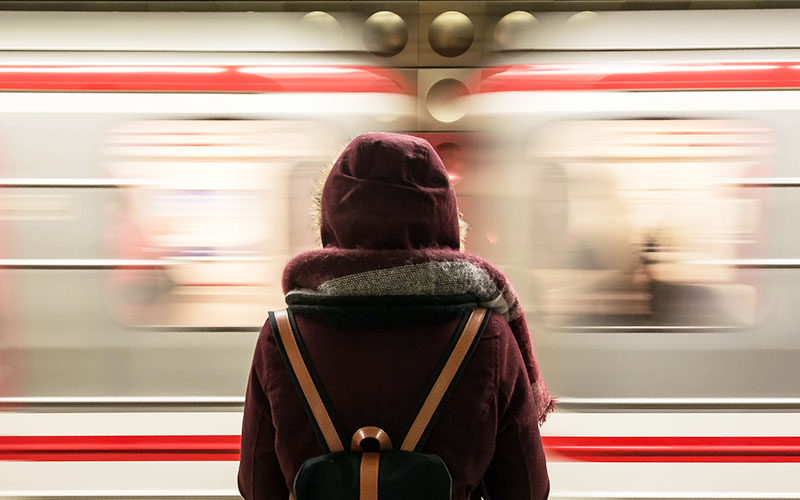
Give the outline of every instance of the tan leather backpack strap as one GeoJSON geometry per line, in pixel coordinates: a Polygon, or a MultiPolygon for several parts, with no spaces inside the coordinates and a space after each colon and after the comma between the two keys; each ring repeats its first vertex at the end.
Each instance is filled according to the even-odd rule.
{"type": "Polygon", "coordinates": [[[273,332],[280,350],[295,381],[299,391],[304,398],[312,420],[322,438],[322,444],[327,447],[327,452],[339,452],[345,449],[327,408],[321,396],[307,363],[302,354],[287,310],[282,310],[270,314],[275,321],[273,332]]]}
{"type": "Polygon", "coordinates": [[[378,500],[379,485],[380,453],[374,452],[368,452],[362,454],[360,466],[360,475],[359,500],[378,500]]]}
{"type": "Polygon", "coordinates": [[[455,345],[414,420],[401,445],[401,450],[410,451],[415,451],[435,414],[440,406],[452,383],[459,373],[472,351],[477,337],[487,317],[487,309],[480,308],[473,310],[465,325],[461,331],[455,345]]]}

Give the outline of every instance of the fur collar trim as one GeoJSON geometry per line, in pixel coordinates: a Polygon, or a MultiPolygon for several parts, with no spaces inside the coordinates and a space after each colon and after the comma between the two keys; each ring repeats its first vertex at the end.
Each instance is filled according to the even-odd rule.
{"type": "Polygon", "coordinates": [[[325,297],[428,297],[473,296],[479,305],[500,313],[507,321],[518,343],[533,388],[540,422],[553,410],[555,404],[540,374],[533,350],[530,333],[516,292],[503,273],[481,258],[451,249],[384,250],[343,249],[330,247],[300,254],[291,260],[285,268],[282,285],[288,301],[295,303],[325,297]]]}

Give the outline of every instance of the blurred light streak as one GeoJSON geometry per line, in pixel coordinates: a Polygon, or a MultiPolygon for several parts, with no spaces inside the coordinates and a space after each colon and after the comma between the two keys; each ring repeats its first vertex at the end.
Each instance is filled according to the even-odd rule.
{"type": "Polygon", "coordinates": [[[745,89],[800,88],[800,74],[796,70],[796,61],[767,63],[710,62],[642,63],[614,64],[601,63],[529,64],[491,67],[483,70],[480,92],[490,92],[582,90],[642,90],[747,88],[745,89]]]}
{"type": "MultiPolygon", "coordinates": [[[[239,114],[246,116],[258,115],[303,117],[332,116],[336,118],[374,116],[377,112],[400,116],[413,116],[415,98],[400,91],[385,93],[380,89],[369,89],[343,85],[334,93],[324,93],[321,81],[316,91],[310,89],[306,92],[287,93],[187,93],[153,92],[149,93],[76,91],[66,94],[62,92],[0,92],[0,112],[45,113],[130,113],[144,115],[167,113],[180,113],[189,117],[214,115],[228,116],[239,114]]],[[[223,86],[219,92],[230,90],[230,86],[223,86]]]]}
{"type": "Polygon", "coordinates": [[[703,266],[719,266],[740,269],[800,269],[800,259],[699,259],[683,261],[683,264],[703,266]]]}
{"type": "MultiPolygon", "coordinates": [[[[549,460],[571,460],[597,462],[742,462],[750,463],[771,462],[800,462],[800,436],[543,436],[543,444],[549,460]]],[[[238,460],[240,436],[236,435],[66,435],[0,436],[0,460],[49,461],[121,461],[238,460]]]]}
{"type": "Polygon", "coordinates": [[[0,460],[31,461],[177,461],[238,460],[240,436],[236,435],[158,435],[154,436],[108,435],[94,436],[0,436],[0,460]]]}
{"type": "Polygon", "coordinates": [[[226,67],[202,67],[180,66],[89,66],[63,67],[6,67],[0,66],[0,74],[5,73],[48,73],[79,74],[108,73],[113,74],[152,73],[183,74],[205,74],[222,73],[230,70],[226,67]]]}
{"type": "Polygon", "coordinates": [[[677,114],[695,114],[706,112],[725,112],[734,105],[743,111],[789,111],[800,110],[800,92],[760,90],[760,92],[728,90],[713,91],[657,92],[657,98],[653,96],[656,92],[611,92],[594,89],[593,90],[556,92],[544,91],[493,91],[473,96],[473,112],[477,115],[490,115],[497,114],[497,108],[504,108],[503,113],[509,117],[523,115],[535,112],[544,113],[571,113],[583,115],[590,115],[594,113],[644,115],[656,113],[664,114],[671,117],[677,114]]]}
{"type": "Polygon", "coordinates": [[[0,66],[0,89],[8,91],[64,91],[155,92],[159,91],[180,92],[229,92],[330,93],[359,93],[370,92],[410,94],[410,90],[392,71],[373,66],[337,65],[304,65],[248,66],[230,65],[208,66],[161,66],[157,65],[105,66],[94,65],[78,66],[0,66]]]}
{"type": "Polygon", "coordinates": [[[0,397],[0,407],[9,406],[30,406],[34,407],[49,406],[88,406],[92,407],[99,406],[122,406],[135,408],[145,406],[157,406],[161,405],[174,406],[229,406],[237,409],[242,407],[244,403],[244,396],[144,396],[140,397],[130,396],[114,396],[102,397],[81,396],[77,397],[0,397]]]}
{"type": "Polygon", "coordinates": [[[133,259],[0,259],[0,269],[36,269],[69,270],[95,270],[118,269],[160,269],[171,266],[194,263],[246,263],[269,262],[275,259],[267,257],[259,257],[255,256],[247,257],[211,256],[192,257],[170,256],[163,259],[141,260],[133,259]]]}
{"type": "Polygon", "coordinates": [[[57,270],[95,270],[118,269],[158,269],[162,268],[166,265],[166,261],[156,260],[134,260],[112,259],[0,259],[0,269],[26,269],[57,270]]]}
{"type": "Polygon", "coordinates": [[[750,398],[732,397],[647,397],[625,398],[601,398],[559,397],[559,405],[566,409],[573,407],[594,407],[619,410],[641,408],[658,408],[665,410],[680,408],[689,409],[715,408],[720,409],[743,409],[755,407],[760,407],[772,409],[777,408],[800,408],[800,398],[782,397],[754,397],[750,398]]]}
{"type": "Polygon", "coordinates": [[[127,188],[146,187],[151,188],[155,187],[168,186],[168,183],[139,179],[120,179],[86,178],[82,179],[74,178],[8,178],[4,179],[0,179],[0,188],[63,188],[67,189],[84,188],[95,188],[99,189],[108,188],[127,188]]]}
{"type": "Polygon", "coordinates": [[[545,436],[542,441],[550,459],[561,459],[596,462],[800,462],[800,436],[545,436]]]}
{"type": "Polygon", "coordinates": [[[329,66],[253,66],[251,67],[242,67],[237,69],[238,72],[248,74],[267,74],[288,75],[331,74],[346,74],[363,73],[368,72],[364,69],[329,66]]]}
{"type": "MultiPolygon", "coordinates": [[[[742,71],[754,71],[780,69],[787,66],[772,64],[741,64],[737,63],[723,64],[655,64],[643,63],[621,64],[600,64],[592,63],[579,65],[559,64],[535,64],[515,67],[497,74],[512,76],[558,75],[631,74],[697,72],[742,71]]],[[[798,66],[791,66],[792,69],[798,66]]]]}
{"type": "Polygon", "coordinates": [[[767,178],[740,178],[722,179],[713,181],[711,183],[726,186],[749,187],[800,187],[800,177],[769,177],[767,178]]]}

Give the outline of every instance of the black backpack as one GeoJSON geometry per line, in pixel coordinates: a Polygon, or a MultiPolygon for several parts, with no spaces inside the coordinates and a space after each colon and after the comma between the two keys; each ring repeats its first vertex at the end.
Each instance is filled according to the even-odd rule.
{"type": "Polygon", "coordinates": [[[475,348],[488,318],[487,309],[475,309],[469,314],[465,314],[450,343],[446,357],[429,385],[428,391],[409,428],[402,439],[400,449],[394,450],[388,434],[376,427],[363,427],[355,433],[347,450],[331,418],[331,411],[321,386],[314,372],[292,314],[286,310],[270,313],[269,318],[277,345],[310,418],[319,442],[326,454],[305,461],[296,475],[293,486],[293,498],[299,500],[451,500],[451,476],[441,457],[420,452],[435,419],[455,382],[459,377],[475,348]]]}

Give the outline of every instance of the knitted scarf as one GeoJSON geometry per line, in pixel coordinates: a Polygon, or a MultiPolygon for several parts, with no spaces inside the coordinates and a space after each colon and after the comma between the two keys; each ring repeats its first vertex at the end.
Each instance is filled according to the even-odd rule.
{"type": "Polygon", "coordinates": [[[522,355],[532,387],[540,424],[554,408],[555,400],[551,396],[540,374],[533,350],[530,334],[517,293],[503,273],[484,260],[476,256],[450,249],[382,250],[327,248],[304,252],[292,259],[284,270],[282,285],[288,300],[304,297],[438,296],[473,295],[480,305],[503,315],[515,337],[522,355]]]}

